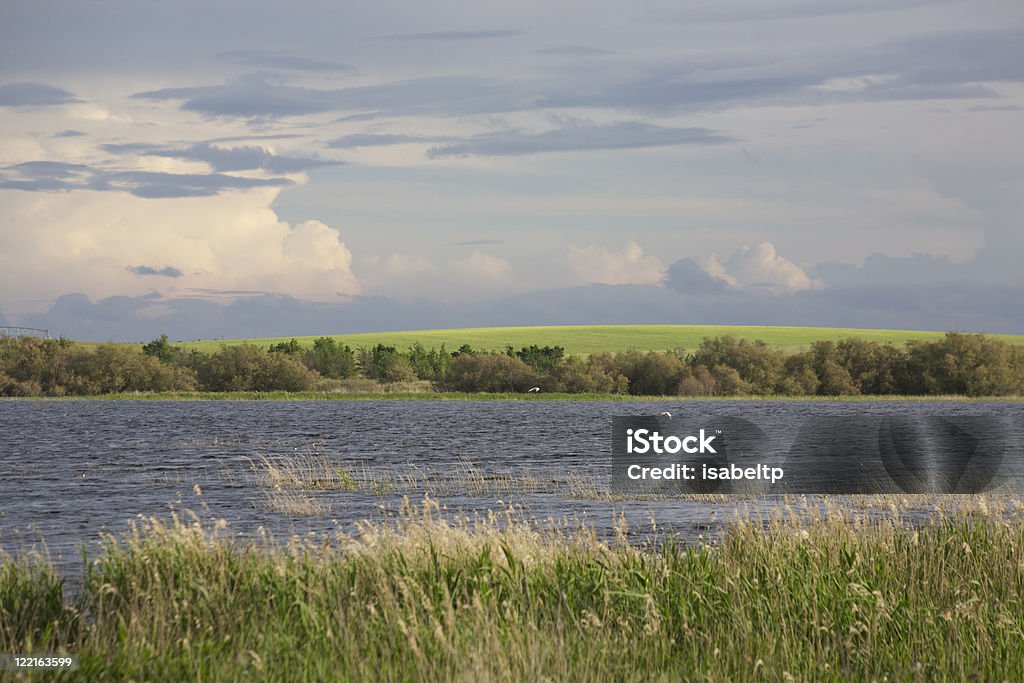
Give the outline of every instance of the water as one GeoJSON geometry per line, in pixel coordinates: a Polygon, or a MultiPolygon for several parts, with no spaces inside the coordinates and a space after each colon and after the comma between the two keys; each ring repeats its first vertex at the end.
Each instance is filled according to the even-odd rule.
{"type": "MultiPolygon", "coordinates": [[[[357,521],[393,517],[406,495],[416,503],[430,487],[450,513],[472,513],[515,506],[532,518],[582,521],[607,534],[623,514],[633,529],[650,528],[650,520],[686,541],[709,532],[734,515],[738,501],[652,500],[612,500],[592,493],[594,487],[607,491],[610,479],[610,428],[612,415],[648,415],[694,409],[685,403],[374,401],[251,402],[245,401],[0,401],[0,548],[17,554],[43,542],[60,570],[79,574],[83,547],[94,558],[101,533],[123,533],[137,517],[192,510],[205,520],[226,519],[232,531],[245,537],[263,529],[279,537],[312,533],[353,532],[357,521]],[[261,460],[320,452],[361,479],[391,482],[375,490],[310,492],[328,510],[325,515],[287,515],[270,501],[273,492],[258,475],[261,460]]],[[[701,413],[765,419],[798,415],[844,416],[989,414],[1008,418],[1016,425],[1024,424],[1024,403],[821,403],[725,401],[698,404],[701,413]]]]}

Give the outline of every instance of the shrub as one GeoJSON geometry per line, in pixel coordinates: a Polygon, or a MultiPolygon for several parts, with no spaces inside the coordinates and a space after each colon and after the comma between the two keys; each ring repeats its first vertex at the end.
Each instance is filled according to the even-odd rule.
{"type": "Polygon", "coordinates": [[[206,391],[303,391],[313,389],[318,376],[298,360],[286,354],[270,352],[248,344],[236,346],[224,347],[218,352],[201,358],[197,368],[200,386],[206,391]]]}
{"type": "Polygon", "coordinates": [[[524,392],[541,382],[540,375],[520,359],[505,355],[473,354],[461,353],[450,362],[447,374],[442,384],[443,388],[448,390],[474,392],[524,392]]]}

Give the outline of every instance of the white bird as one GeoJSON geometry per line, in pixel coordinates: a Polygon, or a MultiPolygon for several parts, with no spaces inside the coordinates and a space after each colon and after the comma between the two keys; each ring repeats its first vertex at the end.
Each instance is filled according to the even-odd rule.
{"type": "Polygon", "coordinates": [[[528,393],[531,393],[540,392],[540,387],[533,387],[528,390],[528,393]]]}
{"type": "Polygon", "coordinates": [[[673,418],[671,413],[667,411],[662,411],[659,416],[664,416],[669,419],[673,418]]]}

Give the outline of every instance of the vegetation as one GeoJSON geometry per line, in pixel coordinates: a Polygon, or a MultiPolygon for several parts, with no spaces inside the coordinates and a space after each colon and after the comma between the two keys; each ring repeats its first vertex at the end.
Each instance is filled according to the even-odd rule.
{"type": "Polygon", "coordinates": [[[767,396],[1018,396],[1024,393],[1024,347],[981,334],[949,333],[933,341],[910,341],[900,346],[855,338],[812,342],[807,350],[787,351],[733,336],[706,337],[694,350],[598,352],[587,356],[567,355],[563,346],[508,346],[502,351],[479,351],[464,343],[455,352],[415,344],[407,350],[382,344],[354,349],[325,336],[304,347],[296,338],[264,348],[249,344],[227,345],[210,354],[170,344],[165,335],[145,345],[140,355],[122,345],[106,344],[90,348],[67,341],[32,338],[0,339],[0,396],[50,396],[116,394],[132,392],[372,392],[385,387],[397,391],[489,392],[519,394],[533,390],[549,394],[716,397],[767,396]]]}
{"type": "Polygon", "coordinates": [[[6,558],[0,565],[0,652],[79,653],[79,668],[65,677],[74,680],[789,680],[1021,680],[1024,676],[1024,526],[991,516],[955,517],[916,529],[836,512],[814,519],[740,522],[713,545],[681,546],[666,536],[652,548],[631,547],[621,526],[615,539],[603,541],[588,530],[530,524],[514,513],[475,521],[446,522],[432,503],[408,511],[396,525],[366,524],[355,537],[297,540],[284,544],[233,541],[222,523],[149,520],[124,537],[107,539],[105,553],[90,564],[79,595],[64,599],[61,579],[44,563],[6,558]]]}

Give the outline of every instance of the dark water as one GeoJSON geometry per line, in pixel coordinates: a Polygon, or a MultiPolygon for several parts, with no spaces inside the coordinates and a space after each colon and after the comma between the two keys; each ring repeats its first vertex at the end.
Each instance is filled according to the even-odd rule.
{"type": "MultiPolygon", "coordinates": [[[[138,516],[168,516],[171,511],[195,511],[203,520],[226,519],[233,531],[244,536],[264,528],[279,537],[309,533],[351,532],[359,520],[387,518],[397,513],[404,496],[417,503],[429,491],[453,513],[519,507],[528,517],[581,520],[607,533],[623,514],[634,528],[650,527],[650,520],[686,539],[707,532],[735,514],[738,500],[711,502],[684,500],[610,500],[594,491],[607,491],[610,477],[610,427],[612,415],[637,415],[686,410],[685,403],[342,401],[294,402],[0,401],[0,548],[17,554],[43,541],[59,567],[77,572],[83,546],[94,557],[101,532],[123,533],[138,516]],[[386,482],[373,491],[368,483],[355,492],[339,490],[306,492],[327,510],[321,515],[289,515],[272,502],[273,491],[260,477],[260,461],[295,456],[323,455],[364,482],[386,482]]],[[[767,418],[799,414],[828,416],[989,414],[1024,425],[1024,403],[810,403],[745,401],[700,403],[701,413],[767,418]]],[[[765,499],[757,505],[779,504],[765,499]]]]}

